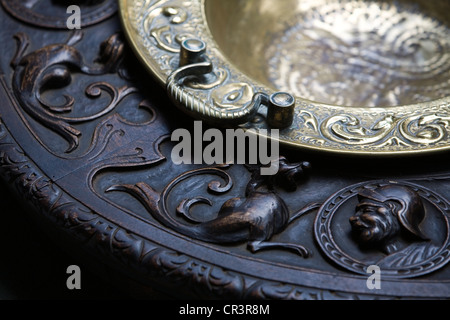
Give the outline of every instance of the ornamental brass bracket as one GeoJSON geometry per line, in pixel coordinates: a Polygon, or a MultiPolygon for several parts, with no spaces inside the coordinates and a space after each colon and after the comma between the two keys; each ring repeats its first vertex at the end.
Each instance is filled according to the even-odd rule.
{"type": "Polygon", "coordinates": [[[295,103],[295,99],[291,94],[284,92],[275,92],[269,96],[267,93],[259,92],[255,93],[251,101],[240,108],[236,108],[233,110],[219,110],[213,103],[201,101],[187,88],[182,84],[184,79],[188,77],[192,77],[201,76],[212,72],[214,67],[212,62],[206,57],[206,42],[193,38],[189,38],[181,41],[179,60],[179,67],[168,77],[166,86],[170,97],[178,107],[196,117],[207,121],[211,123],[215,123],[223,125],[236,125],[245,123],[252,120],[262,105],[267,106],[267,122],[271,128],[285,128],[291,126],[294,118],[295,103]]]}

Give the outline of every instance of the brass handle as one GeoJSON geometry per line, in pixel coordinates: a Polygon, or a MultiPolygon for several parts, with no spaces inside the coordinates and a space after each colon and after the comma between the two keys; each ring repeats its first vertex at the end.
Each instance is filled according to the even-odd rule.
{"type": "Polygon", "coordinates": [[[207,101],[197,98],[193,91],[182,84],[183,80],[189,76],[199,76],[207,74],[213,71],[213,65],[205,55],[206,49],[206,44],[202,41],[197,39],[189,38],[181,42],[180,59],[179,67],[169,75],[166,83],[166,87],[170,97],[178,107],[192,116],[213,124],[224,126],[243,124],[251,120],[256,114],[262,105],[267,106],[267,121],[270,127],[275,128],[284,128],[292,125],[295,106],[295,99],[291,94],[283,92],[276,92],[269,96],[268,94],[260,92],[255,93],[250,102],[241,107],[230,110],[216,106],[213,101],[207,101]]]}

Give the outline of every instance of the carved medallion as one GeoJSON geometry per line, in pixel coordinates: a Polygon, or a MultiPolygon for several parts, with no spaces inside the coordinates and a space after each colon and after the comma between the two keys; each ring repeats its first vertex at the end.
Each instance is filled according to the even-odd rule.
{"type": "Polygon", "coordinates": [[[315,233],[316,239],[322,250],[332,261],[348,270],[361,274],[367,274],[367,268],[371,265],[376,265],[381,268],[383,277],[396,278],[408,278],[421,276],[442,268],[450,259],[449,221],[450,213],[450,206],[446,200],[432,191],[421,186],[405,182],[380,181],[378,182],[362,183],[348,187],[338,192],[328,199],[320,209],[315,221],[315,233]]]}

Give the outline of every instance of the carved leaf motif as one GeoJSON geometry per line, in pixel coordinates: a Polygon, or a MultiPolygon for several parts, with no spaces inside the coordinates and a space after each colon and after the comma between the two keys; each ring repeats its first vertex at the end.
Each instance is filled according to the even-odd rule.
{"type": "Polygon", "coordinates": [[[340,142],[351,145],[371,144],[382,140],[387,137],[390,132],[395,129],[395,119],[391,116],[387,116],[376,122],[371,128],[367,128],[361,125],[359,119],[352,115],[343,114],[330,117],[322,122],[321,129],[323,135],[331,141],[340,142]]]}
{"type": "Polygon", "coordinates": [[[198,219],[189,212],[192,206],[200,203],[212,206],[212,201],[202,196],[183,199],[176,209],[176,213],[184,218],[184,222],[180,221],[169,209],[169,197],[175,187],[182,182],[192,177],[203,175],[215,175],[221,177],[224,182],[223,186],[219,181],[214,181],[208,184],[208,191],[215,194],[228,192],[232,186],[232,180],[230,175],[222,169],[213,167],[197,169],[185,172],[174,179],[159,193],[146,183],[141,182],[134,185],[124,184],[111,186],[105,191],[122,191],[130,194],[140,201],[154,218],[166,227],[186,236],[202,241],[219,244],[248,242],[248,249],[253,252],[275,248],[292,251],[305,258],[311,257],[311,252],[300,244],[294,243],[270,242],[272,236],[281,232],[292,222],[305,214],[318,208],[321,204],[311,203],[290,216],[290,214],[285,203],[273,190],[275,185],[282,185],[290,191],[296,191],[296,179],[304,175],[304,170],[309,169],[310,163],[304,162],[291,164],[282,156],[279,161],[280,167],[276,177],[268,178],[259,174],[259,170],[249,167],[253,174],[246,188],[245,197],[233,197],[224,202],[217,213],[210,219],[198,219]],[[263,184],[268,191],[259,191],[263,184]]]}
{"type": "Polygon", "coordinates": [[[176,35],[173,31],[172,25],[179,25],[186,21],[187,17],[187,14],[185,10],[179,7],[169,6],[152,9],[145,17],[144,24],[145,31],[156,41],[158,47],[170,53],[177,53],[181,50],[179,45],[184,38],[189,37],[187,34],[181,35],[176,35]],[[166,23],[156,26],[157,22],[156,21],[158,17],[162,18],[164,20],[168,20],[168,24],[166,23]]]}
{"type": "Polygon", "coordinates": [[[448,136],[448,130],[450,126],[450,116],[442,115],[434,113],[418,115],[409,117],[402,121],[400,128],[400,132],[405,139],[414,143],[421,144],[432,144],[440,142],[448,136]]]}
{"type": "Polygon", "coordinates": [[[74,151],[78,146],[81,133],[73,124],[95,120],[105,115],[114,109],[124,97],[136,91],[135,88],[125,86],[121,88],[116,88],[109,84],[104,82],[93,83],[86,88],[86,95],[91,98],[99,97],[102,91],[106,91],[111,97],[110,103],[100,111],[93,114],[79,117],[69,117],[61,114],[72,111],[76,100],[72,97],[64,95],[65,103],[57,106],[51,105],[43,101],[41,95],[45,90],[68,85],[71,80],[71,70],[89,75],[99,75],[116,71],[118,66],[121,62],[121,57],[123,53],[123,43],[116,33],[101,44],[101,59],[105,63],[99,67],[93,67],[84,63],[82,55],[73,45],[82,38],[82,34],[76,31],[66,44],[55,44],[47,46],[25,55],[29,42],[28,37],[22,33],[18,34],[16,38],[19,43],[18,50],[11,63],[15,70],[13,76],[13,89],[15,96],[23,110],[41,124],[61,135],[69,144],[66,153],[74,151]]]}
{"type": "Polygon", "coordinates": [[[315,133],[319,133],[319,125],[317,120],[314,114],[308,111],[304,110],[300,110],[298,114],[299,119],[309,128],[313,130],[315,133]]]}

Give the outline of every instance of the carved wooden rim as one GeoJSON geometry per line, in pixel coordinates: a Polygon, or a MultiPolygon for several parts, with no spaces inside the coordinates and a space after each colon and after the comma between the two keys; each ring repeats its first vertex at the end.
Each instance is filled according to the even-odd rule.
{"type": "MultiPolygon", "coordinates": [[[[280,131],[280,143],[299,148],[343,154],[377,156],[396,156],[441,151],[450,149],[450,96],[428,102],[410,105],[381,108],[362,108],[334,106],[305,100],[297,97],[293,124],[288,128],[280,131]]],[[[223,110],[228,106],[221,106],[213,97],[238,90],[249,92],[243,101],[236,101],[240,107],[249,103],[248,97],[257,92],[271,93],[267,88],[251,79],[235,68],[225,57],[216,44],[207,26],[204,9],[205,0],[195,0],[187,2],[179,0],[144,1],[140,0],[119,0],[121,19],[129,41],[137,55],[148,70],[164,85],[169,75],[178,67],[179,43],[180,38],[192,37],[200,39],[207,43],[207,55],[213,63],[215,73],[220,84],[215,83],[211,86],[192,86],[185,89],[187,98],[178,101],[182,109],[195,117],[202,118],[201,106],[212,106],[209,110],[223,110]],[[169,44],[163,34],[172,38],[169,44]]],[[[269,129],[263,116],[256,117],[255,121],[247,123],[244,127],[250,129],[269,129]]]]}
{"type": "MultiPolygon", "coordinates": [[[[13,184],[16,189],[41,215],[70,236],[83,244],[90,243],[85,249],[119,265],[123,272],[131,270],[141,276],[143,280],[149,280],[155,283],[163,282],[167,285],[179,286],[180,281],[186,284],[184,289],[179,291],[194,290],[199,297],[210,297],[218,294],[220,298],[249,299],[315,299],[313,300],[376,298],[403,298],[408,299],[408,295],[395,293],[371,295],[371,292],[357,293],[332,290],[313,286],[304,286],[267,280],[263,277],[257,278],[220,267],[183,253],[178,252],[131,232],[103,217],[101,213],[94,211],[68,194],[43,173],[23,151],[0,119],[0,177],[13,184]]],[[[441,284],[435,281],[422,282],[404,283],[409,296],[420,297],[424,286],[435,288],[436,297],[446,297],[447,290],[439,295],[441,284]]],[[[395,288],[399,284],[387,281],[383,284],[387,290],[395,288]]],[[[363,286],[366,278],[353,280],[363,286]]],[[[313,283],[314,279],[306,282],[313,283]]],[[[443,283],[445,289],[448,284],[443,283]]]]}
{"type": "MultiPolygon", "coordinates": [[[[358,192],[365,188],[378,186],[394,183],[386,181],[374,181],[372,182],[365,182],[350,186],[339,191],[329,198],[321,207],[314,223],[315,237],[323,252],[333,261],[337,264],[349,270],[359,274],[367,275],[366,271],[368,266],[374,263],[366,263],[348,255],[337,243],[332,233],[331,228],[333,217],[341,205],[351,198],[356,196],[358,192]]],[[[437,253],[421,263],[412,265],[407,268],[389,269],[383,269],[382,272],[384,278],[406,278],[417,277],[434,271],[442,267],[450,261],[450,239],[448,233],[443,244],[437,253]]],[[[450,215],[450,207],[447,201],[437,194],[418,185],[405,182],[394,182],[397,184],[406,186],[411,188],[437,208],[444,218],[447,230],[450,230],[450,225],[449,221],[450,215]]]]}

